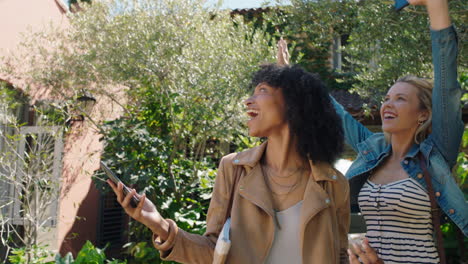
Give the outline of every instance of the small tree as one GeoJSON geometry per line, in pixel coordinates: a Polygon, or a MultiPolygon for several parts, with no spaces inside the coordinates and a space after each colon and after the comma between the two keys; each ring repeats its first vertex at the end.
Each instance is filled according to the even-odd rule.
{"type": "Polygon", "coordinates": [[[2,86],[0,100],[1,109],[0,110],[0,171],[0,198],[1,202],[0,227],[2,245],[8,249],[12,248],[25,247],[25,254],[24,259],[31,264],[38,254],[43,255],[44,251],[38,250],[39,243],[38,239],[40,234],[45,232],[56,223],[57,209],[57,202],[59,194],[59,180],[61,156],[61,127],[51,126],[29,127],[21,124],[14,114],[14,110],[21,106],[16,99],[15,92],[6,87],[2,86]]]}

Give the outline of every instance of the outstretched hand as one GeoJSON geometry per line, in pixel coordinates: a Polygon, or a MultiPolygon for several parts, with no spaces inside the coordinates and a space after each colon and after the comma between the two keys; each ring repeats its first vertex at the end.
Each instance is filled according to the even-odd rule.
{"type": "Polygon", "coordinates": [[[425,6],[427,4],[427,0],[408,0],[408,3],[411,5],[418,6],[416,5],[421,5],[425,6]]]}
{"type": "Polygon", "coordinates": [[[448,0],[408,0],[408,3],[412,5],[421,5],[426,7],[429,17],[431,29],[436,30],[440,30],[449,27],[451,24],[449,13],[448,0]]]}
{"type": "Polygon", "coordinates": [[[169,225],[165,219],[161,216],[156,207],[148,198],[147,200],[145,194],[141,195],[137,194],[135,189],[132,189],[125,197],[123,191],[123,185],[120,181],[117,185],[110,180],[107,180],[107,182],[113,190],[117,197],[117,200],[123,208],[127,214],[137,221],[140,222],[152,230],[152,232],[158,235],[164,240],[167,238],[169,227],[169,225]],[[140,199],[140,201],[135,209],[130,204],[131,199],[134,195],[140,199]]]}
{"type": "Polygon", "coordinates": [[[277,64],[280,65],[289,65],[289,53],[287,48],[287,44],[285,40],[281,37],[277,45],[278,50],[277,51],[277,64]]]}
{"type": "Polygon", "coordinates": [[[368,241],[366,237],[361,244],[362,245],[356,244],[352,244],[352,249],[348,249],[349,261],[350,264],[361,264],[359,263],[368,264],[384,264],[384,261],[378,257],[378,256],[374,249],[370,246],[368,241]]]}

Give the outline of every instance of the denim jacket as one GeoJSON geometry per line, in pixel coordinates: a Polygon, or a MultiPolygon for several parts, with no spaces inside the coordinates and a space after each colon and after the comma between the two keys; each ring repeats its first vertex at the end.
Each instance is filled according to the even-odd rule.
{"type": "MultiPolygon", "coordinates": [[[[434,64],[434,86],[432,94],[432,133],[422,142],[411,147],[401,164],[408,175],[416,180],[423,186],[427,188],[417,154],[421,152],[426,161],[427,167],[430,174],[437,202],[445,214],[461,229],[465,236],[468,236],[468,205],[462,192],[458,187],[451,173],[451,169],[455,165],[464,127],[461,117],[461,89],[457,79],[457,65],[458,41],[455,29],[451,27],[437,31],[431,30],[433,64],[434,64]]],[[[373,169],[379,166],[384,159],[391,154],[391,145],[386,142],[383,133],[373,133],[357,121],[337,102],[332,98],[335,108],[342,119],[346,142],[357,152],[357,157],[346,174],[350,184],[351,205],[357,205],[357,197],[361,188],[373,169]]]]}

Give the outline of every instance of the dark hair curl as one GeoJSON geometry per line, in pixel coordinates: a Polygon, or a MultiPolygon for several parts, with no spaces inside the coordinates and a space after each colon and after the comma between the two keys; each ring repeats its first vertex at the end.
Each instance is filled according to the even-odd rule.
{"type": "Polygon", "coordinates": [[[251,85],[254,87],[261,83],[266,83],[271,86],[280,89],[284,97],[286,106],[286,116],[292,135],[296,137],[297,147],[298,152],[302,157],[316,161],[323,161],[331,164],[337,159],[343,150],[344,136],[341,119],[337,114],[332,104],[326,88],[323,82],[319,79],[318,75],[307,72],[298,65],[290,66],[282,66],[274,64],[261,65],[261,69],[254,74],[251,85]]]}

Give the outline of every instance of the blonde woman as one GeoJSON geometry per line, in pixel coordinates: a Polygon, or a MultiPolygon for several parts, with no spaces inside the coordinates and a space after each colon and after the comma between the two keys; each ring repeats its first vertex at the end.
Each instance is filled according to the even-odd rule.
{"type": "Polygon", "coordinates": [[[358,258],[364,263],[441,263],[433,236],[434,229],[431,219],[431,205],[423,169],[420,163],[424,161],[430,176],[437,204],[450,219],[459,227],[466,236],[468,232],[468,207],[463,194],[456,184],[451,174],[451,169],[455,164],[464,127],[461,117],[461,90],[457,80],[457,34],[449,19],[447,0],[409,0],[411,5],[425,5],[430,19],[434,73],[434,85],[424,79],[412,76],[401,77],[388,91],[380,110],[383,133],[373,133],[356,121],[335,101],[335,107],[342,118],[346,141],[354,148],[358,155],[346,174],[351,187],[351,203],[357,203],[366,221],[367,231],[363,246],[354,246],[355,254],[349,250],[349,259],[351,263],[359,263],[358,258]]]}

